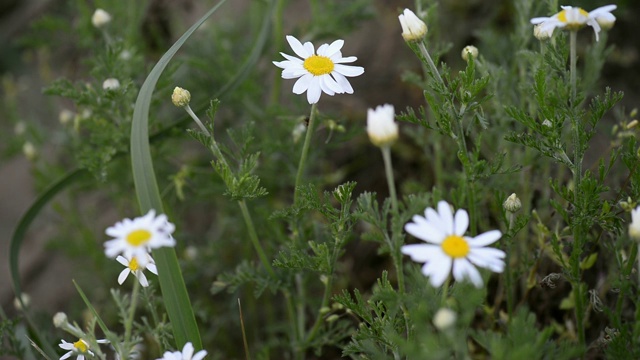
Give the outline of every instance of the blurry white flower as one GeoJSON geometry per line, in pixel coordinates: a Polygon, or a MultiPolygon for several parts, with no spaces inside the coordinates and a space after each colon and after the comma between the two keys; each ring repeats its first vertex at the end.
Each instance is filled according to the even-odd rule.
{"type": "Polygon", "coordinates": [[[615,5],[607,5],[596,9],[588,13],[584,9],[577,7],[565,6],[561,6],[562,11],[550,17],[538,17],[531,19],[531,24],[540,24],[540,34],[551,34],[555,28],[566,29],[572,31],[578,30],[585,26],[590,26],[593,28],[597,42],[599,39],[599,33],[601,30],[601,23],[609,27],[613,26],[616,17],[610,13],[618,7],[615,5]]]}
{"type": "Polygon", "coordinates": [[[21,121],[18,121],[14,126],[14,134],[19,136],[24,134],[26,131],[27,127],[25,122],[21,121]]]}
{"type": "Polygon", "coordinates": [[[551,121],[547,119],[546,119],[542,122],[542,126],[543,126],[551,128],[553,126],[551,121]]]}
{"type": "Polygon", "coordinates": [[[534,30],[533,31],[534,35],[538,40],[543,41],[548,39],[552,36],[554,29],[553,27],[546,27],[541,23],[534,26],[534,30]]]}
{"type": "Polygon", "coordinates": [[[28,141],[23,144],[23,153],[28,160],[33,161],[38,157],[38,152],[34,145],[30,142],[28,141]]]}
{"type": "Polygon", "coordinates": [[[135,256],[139,266],[146,267],[149,262],[148,251],[152,249],[167,246],[175,246],[175,241],[171,235],[175,229],[174,225],[168,221],[166,215],[161,214],[156,217],[154,210],[150,210],[146,215],[131,220],[126,218],[112,226],[106,229],[105,233],[114,238],[104,243],[106,257],[114,258],[118,255],[122,255],[126,258],[131,259],[135,256]]]}
{"type": "Polygon", "coordinates": [[[171,99],[173,104],[178,107],[183,107],[189,105],[191,97],[190,92],[187,90],[180,87],[175,87],[173,91],[171,99]]]}
{"type": "Polygon", "coordinates": [[[102,27],[107,24],[111,21],[111,16],[109,13],[102,9],[96,9],[93,15],[92,16],[92,23],[94,27],[98,28],[102,27]]]}
{"type": "Polygon", "coordinates": [[[162,358],[161,358],[155,360],[201,360],[207,355],[207,351],[201,350],[194,354],[194,348],[191,342],[187,342],[184,346],[182,351],[169,352],[169,351],[164,353],[162,358]]]}
{"type": "Polygon", "coordinates": [[[13,304],[16,310],[20,311],[24,310],[22,305],[23,303],[25,307],[29,307],[31,299],[29,295],[25,293],[22,293],[20,297],[22,301],[22,304],[21,301],[17,297],[14,299],[13,304]]]}
{"type": "Polygon", "coordinates": [[[418,215],[413,216],[412,222],[406,224],[405,229],[408,233],[430,244],[420,244],[404,245],[401,249],[402,253],[410,256],[413,261],[426,263],[422,268],[423,275],[429,276],[430,283],[435,287],[442,285],[452,271],[457,282],[468,278],[478,289],[483,286],[482,278],[474,265],[489,269],[495,272],[502,272],[505,265],[503,259],[506,255],[502,250],[484,247],[497,241],[502,235],[499,230],[492,230],[474,237],[464,236],[469,224],[469,218],[466,210],[460,209],[453,215],[450,205],[445,201],[440,201],[437,206],[438,212],[432,208],[425,209],[425,217],[418,215]]]}
{"type": "MultiPolygon", "coordinates": [[[[85,341],[80,338],[77,342],[71,343],[64,341],[66,340],[61,340],[59,347],[65,350],[70,350],[59,359],[63,360],[68,358],[75,354],[77,355],[77,360],[85,360],[85,355],[89,355],[94,358],[95,354],[89,349],[89,344],[85,341]]],[[[97,340],[97,343],[108,343],[108,340],[97,340]]]]}
{"type": "Polygon", "coordinates": [[[388,104],[387,104],[376,107],[375,109],[368,109],[367,118],[367,132],[370,139],[373,144],[380,147],[389,145],[396,141],[398,137],[398,126],[394,119],[395,115],[393,106],[388,104]]]}
{"type": "Polygon", "coordinates": [[[457,314],[452,310],[448,308],[440,308],[434,316],[433,321],[434,326],[439,330],[443,331],[449,328],[454,325],[457,319],[457,314]]]}
{"type": "Polygon", "coordinates": [[[426,35],[428,30],[426,25],[421,19],[417,17],[415,13],[408,9],[405,9],[402,14],[398,16],[402,29],[402,35],[405,41],[418,41],[422,39],[426,35]]]}
{"type": "Polygon", "coordinates": [[[503,208],[507,211],[513,213],[517,212],[521,207],[521,201],[514,192],[503,202],[503,208]]]}
{"type": "Polygon", "coordinates": [[[66,125],[71,122],[74,118],[75,117],[75,113],[67,109],[63,109],[59,114],[59,120],[60,124],[65,125],[66,125]]]}
{"type": "Polygon", "coordinates": [[[461,55],[462,59],[468,62],[469,61],[469,57],[470,55],[473,59],[477,59],[479,53],[478,49],[474,46],[470,45],[464,47],[461,53],[461,55]]]}
{"type": "Polygon", "coordinates": [[[342,57],[341,49],[344,45],[344,40],[337,40],[330,44],[323,44],[315,51],[313,45],[309,42],[302,43],[294,37],[289,35],[286,39],[293,50],[300,58],[281,53],[286,60],[281,62],[273,61],[273,64],[282,69],[282,79],[298,79],[293,87],[293,94],[303,94],[306,90],[309,104],[314,104],[318,102],[322,92],[331,96],[344,93],[353,94],[353,89],[346,77],[353,77],[361,75],[365,70],[361,67],[342,64],[357,61],[356,56],[342,57]]]}
{"type": "Polygon", "coordinates": [[[108,78],[103,82],[102,86],[104,90],[115,90],[119,88],[120,87],[120,83],[118,79],[112,78],[108,78]]]}
{"type": "Polygon", "coordinates": [[[635,209],[631,210],[632,221],[630,225],[629,226],[629,234],[631,238],[637,241],[640,241],[640,206],[639,206],[635,209]]]}
{"type": "Polygon", "coordinates": [[[116,261],[125,266],[125,269],[121,271],[118,278],[118,282],[121,286],[131,272],[137,278],[139,282],[143,287],[147,287],[149,284],[146,277],[143,272],[145,269],[149,270],[153,274],[157,275],[157,269],[154,261],[151,255],[147,254],[147,262],[146,266],[141,266],[136,257],[131,258],[130,260],[120,255],[116,257],[116,261]]]}

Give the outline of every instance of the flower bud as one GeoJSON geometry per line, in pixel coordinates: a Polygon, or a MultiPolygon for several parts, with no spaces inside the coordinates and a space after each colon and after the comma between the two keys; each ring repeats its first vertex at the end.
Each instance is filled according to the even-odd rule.
{"type": "Polygon", "coordinates": [[[104,90],[115,90],[119,88],[120,86],[119,80],[114,78],[108,78],[103,82],[102,86],[104,90]]]}
{"type": "Polygon", "coordinates": [[[67,109],[63,109],[59,114],[59,120],[60,124],[65,125],[67,125],[69,123],[74,119],[75,115],[73,112],[67,109]]]}
{"type": "Polygon", "coordinates": [[[469,60],[469,56],[471,56],[474,60],[478,58],[479,53],[478,49],[475,46],[469,45],[462,49],[461,55],[462,59],[466,61],[467,63],[469,60]]]}
{"type": "Polygon", "coordinates": [[[32,161],[36,159],[38,155],[38,152],[34,145],[30,142],[28,141],[23,144],[23,153],[27,158],[28,160],[32,161]]]}
{"type": "Polygon", "coordinates": [[[187,90],[179,87],[175,87],[171,98],[174,105],[178,107],[183,107],[188,106],[191,98],[190,92],[187,90]]]}
{"type": "Polygon", "coordinates": [[[111,16],[109,13],[102,9],[96,9],[93,15],[91,20],[94,27],[99,28],[100,28],[107,24],[111,21],[111,16]]]}
{"type": "Polygon", "coordinates": [[[548,39],[552,36],[554,28],[552,27],[543,27],[544,23],[540,23],[540,24],[534,26],[534,30],[533,31],[534,35],[538,40],[543,41],[548,39]]]}
{"type": "Polygon", "coordinates": [[[16,297],[13,302],[14,308],[19,311],[25,310],[25,308],[29,307],[30,301],[31,299],[29,295],[25,293],[22,293],[20,297],[22,301],[22,302],[16,297]],[[24,309],[23,307],[24,304],[24,309]]]}
{"type": "Polygon", "coordinates": [[[374,109],[368,109],[367,120],[367,132],[372,143],[377,146],[380,147],[388,146],[397,140],[398,136],[398,126],[394,119],[395,115],[393,106],[386,103],[385,105],[379,106],[374,109]]]}
{"type": "Polygon", "coordinates": [[[412,41],[418,41],[422,39],[427,33],[427,25],[410,10],[406,8],[400,16],[399,14],[399,19],[402,29],[402,35],[405,41],[409,42],[412,41]]]}
{"type": "Polygon", "coordinates": [[[457,319],[457,314],[452,310],[448,308],[440,308],[434,316],[433,321],[434,326],[439,330],[442,331],[446,330],[452,327],[455,323],[457,319]]]}
{"type": "Polygon", "coordinates": [[[56,328],[60,328],[64,326],[64,325],[68,323],[67,315],[63,312],[58,312],[54,315],[53,320],[54,325],[56,328]]]}
{"type": "Polygon", "coordinates": [[[503,206],[503,208],[507,211],[513,213],[517,212],[521,207],[521,201],[514,192],[504,201],[503,206]]]}

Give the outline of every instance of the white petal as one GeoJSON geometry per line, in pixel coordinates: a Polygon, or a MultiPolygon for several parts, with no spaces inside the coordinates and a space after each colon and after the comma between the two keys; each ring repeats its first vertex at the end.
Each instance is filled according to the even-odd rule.
{"type": "Polygon", "coordinates": [[[454,234],[453,221],[453,216],[450,205],[445,201],[439,201],[437,205],[438,213],[441,223],[442,223],[442,227],[449,235],[454,234]]]}
{"type": "Polygon", "coordinates": [[[207,355],[207,351],[203,350],[202,350],[198,352],[192,357],[192,360],[201,360],[207,355]]]}
{"type": "Polygon", "coordinates": [[[344,58],[340,56],[340,57],[331,58],[332,61],[336,64],[348,63],[355,62],[357,59],[357,57],[353,56],[348,57],[344,57],[344,58]]]}
{"type": "MultiPolygon", "coordinates": [[[[331,57],[336,53],[340,51],[344,44],[344,40],[339,39],[330,44],[325,52],[323,56],[331,57]]],[[[323,54],[317,53],[321,56],[323,54]]]]}
{"type": "Polygon", "coordinates": [[[299,40],[292,36],[288,35],[287,37],[286,35],[286,41],[287,40],[292,49],[300,58],[305,59],[314,53],[313,52],[312,50],[310,54],[301,43],[299,40]]]}
{"type": "Polygon", "coordinates": [[[483,285],[482,277],[478,271],[468,260],[462,258],[460,259],[456,259],[453,265],[453,272],[454,278],[458,281],[462,281],[467,277],[477,288],[481,288],[483,285]]]}
{"type": "Polygon", "coordinates": [[[194,348],[191,342],[187,342],[184,347],[182,352],[184,360],[185,359],[191,359],[192,356],[194,351],[194,348]]]}
{"type": "Polygon", "coordinates": [[[325,76],[322,76],[322,80],[328,88],[332,90],[334,92],[339,94],[344,92],[344,91],[331,76],[327,75],[323,75],[325,76]]]}
{"type": "Polygon", "coordinates": [[[415,237],[428,242],[436,244],[440,244],[446,236],[438,227],[434,227],[432,223],[425,221],[415,221],[419,217],[414,215],[414,223],[407,223],[405,226],[405,231],[415,237]]]}
{"type": "Polygon", "coordinates": [[[592,26],[595,34],[596,41],[599,41],[599,33],[601,29],[601,28],[597,21],[593,18],[586,21],[587,25],[592,26]]]}
{"type": "Polygon", "coordinates": [[[295,64],[303,64],[304,62],[304,61],[300,59],[289,55],[281,52],[280,54],[288,60],[295,64]]]}
{"type": "Polygon", "coordinates": [[[590,16],[597,16],[609,13],[617,8],[617,6],[615,5],[608,5],[600,7],[599,7],[590,12],[589,13],[590,16]]]}
{"type": "Polygon", "coordinates": [[[138,270],[133,274],[137,277],[137,278],[140,284],[144,287],[148,287],[149,284],[146,277],[142,271],[138,270]]]}
{"type": "Polygon", "coordinates": [[[118,282],[121,286],[128,276],[130,272],[130,270],[128,267],[121,271],[118,277],[118,282]]]}
{"type": "Polygon", "coordinates": [[[499,249],[491,248],[478,248],[476,249],[472,249],[468,255],[467,254],[467,259],[477,266],[481,267],[486,268],[494,272],[501,272],[504,270],[505,264],[502,259],[507,255],[499,249]]]}
{"type": "Polygon", "coordinates": [[[350,84],[348,80],[341,74],[335,71],[334,70],[331,74],[338,84],[344,91],[346,93],[351,94],[353,93],[353,89],[350,84]]]}
{"type": "Polygon", "coordinates": [[[474,238],[466,237],[465,238],[469,244],[473,248],[482,247],[494,243],[502,237],[502,233],[498,230],[492,230],[476,236],[474,238]]]}
{"type": "Polygon", "coordinates": [[[68,352],[61,357],[60,360],[64,360],[70,357],[73,353],[73,351],[70,351],[68,352]]]}
{"type": "Polygon", "coordinates": [[[314,104],[318,102],[320,98],[321,94],[321,88],[319,82],[319,78],[314,76],[313,76],[309,85],[309,87],[307,90],[307,99],[309,103],[310,104],[314,104]]]}
{"type": "MultiPolygon", "coordinates": [[[[313,44],[310,42],[305,42],[304,45],[303,44],[305,50],[307,51],[309,55],[306,57],[311,56],[315,54],[313,53],[315,53],[313,44]]],[[[305,60],[307,58],[305,57],[304,57],[305,60]]]]}
{"type": "Polygon", "coordinates": [[[467,211],[463,209],[458,209],[455,214],[454,223],[454,234],[459,236],[463,236],[465,233],[468,227],[469,223],[469,217],[467,211]]]}
{"type": "Polygon", "coordinates": [[[330,46],[327,44],[323,44],[316,50],[317,55],[322,56],[326,56],[325,53],[326,49],[330,46]]]}
{"type": "Polygon", "coordinates": [[[123,265],[128,267],[129,265],[129,261],[125,258],[122,256],[120,255],[116,257],[116,261],[123,265]]]}
{"type": "Polygon", "coordinates": [[[531,24],[538,24],[549,20],[553,18],[550,17],[535,17],[537,18],[533,18],[530,20],[531,24]]]}
{"type": "Polygon", "coordinates": [[[148,270],[152,273],[156,275],[158,275],[157,268],[155,264],[151,263],[147,265],[146,268],[148,270]]]}
{"type": "Polygon", "coordinates": [[[336,92],[329,87],[325,79],[328,78],[330,78],[330,76],[326,75],[322,75],[318,77],[320,87],[322,91],[329,95],[333,96],[336,92]]]}
{"type": "Polygon", "coordinates": [[[334,64],[334,71],[331,73],[337,72],[345,76],[349,77],[353,77],[358,76],[364,73],[364,69],[363,67],[347,65],[338,64],[334,64]]]}
{"type": "Polygon", "coordinates": [[[296,94],[301,94],[308,90],[308,89],[311,84],[313,79],[313,75],[309,74],[307,74],[299,78],[294,85],[293,89],[293,93],[296,94]]]}
{"type": "Polygon", "coordinates": [[[422,268],[422,273],[427,276],[429,276],[429,279],[432,286],[437,287],[441,286],[445,281],[449,275],[451,270],[452,259],[446,256],[444,256],[435,260],[425,264],[422,268]]]}
{"type": "Polygon", "coordinates": [[[406,255],[409,255],[413,261],[420,262],[422,263],[431,261],[435,258],[442,255],[441,247],[437,245],[419,244],[411,244],[409,245],[405,245],[401,247],[401,252],[406,255]]]}

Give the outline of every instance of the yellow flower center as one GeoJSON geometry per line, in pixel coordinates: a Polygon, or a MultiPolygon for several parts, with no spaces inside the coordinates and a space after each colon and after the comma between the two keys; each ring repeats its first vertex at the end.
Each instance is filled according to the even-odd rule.
{"type": "Polygon", "coordinates": [[[139,269],[139,265],[137,261],[136,257],[133,257],[129,263],[129,265],[128,266],[131,271],[134,272],[139,269]]]}
{"type": "Polygon", "coordinates": [[[578,22],[572,18],[571,21],[567,18],[568,11],[573,11],[577,10],[580,15],[588,19],[589,13],[581,8],[573,8],[568,10],[562,10],[558,15],[558,20],[566,24],[567,30],[577,30],[585,25],[585,22],[578,22]]]}
{"type": "Polygon", "coordinates": [[[453,258],[460,258],[465,257],[469,253],[470,249],[469,245],[466,240],[462,237],[455,235],[450,235],[443,241],[441,245],[444,252],[448,255],[453,258]]]}
{"type": "Polygon", "coordinates": [[[74,347],[78,350],[76,351],[83,353],[87,352],[88,348],[88,346],[85,342],[80,339],[76,342],[73,343],[74,347]]]}
{"type": "Polygon", "coordinates": [[[129,233],[126,237],[126,241],[131,245],[136,246],[140,246],[144,244],[150,240],[152,236],[152,234],[147,230],[141,229],[139,230],[135,230],[129,233]]]}
{"type": "Polygon", "coordinates": [[[312,74],[316,76],[324,75],[329,74],[333,71],[334,67],[334,63],[330,58],[316,55],[312,55],[306,59],[303,64],[303,67],[312,74]]]}

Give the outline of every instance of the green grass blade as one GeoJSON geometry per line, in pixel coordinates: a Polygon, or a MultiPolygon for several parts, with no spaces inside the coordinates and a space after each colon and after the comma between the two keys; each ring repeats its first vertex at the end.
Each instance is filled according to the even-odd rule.
{"type": "MultiPolygon", "coordinates": [[[[83,169],[76,169],[60,179],[53,184],[40,195],[21,218],[13,233],[10,244],[9,257],[9,264],[12,284],[16,298],[21,299],[22,291],[21,283],[19,275],[19,255],[27,230],[42,209],[52,198],[71,184],[89,173],[83,169]]],[[[44,351],[52,358],[57,358],[57,354],[54,348],[46,340],[39,327],[34,324],[29,313],[29,309],[23,306],[23,313],[26,320],[34,334],[34,338],[38,341],[44,351]]]]}
{"type": "MultiPolygon", "coordinates": [[[[142,213],[145,213],[154,208],[158,213],[164,213],[152,162],[150,151],[148,129],[148,118],[152,95],[158,80],[168,63],[180,48],[202,23],[218,9],[227,0],[222,0],[185,32],[176,42],[162,57],[154,67],[143,84],[135,104],[132,124],[131,141],[131,155],[134,183],[140,207],[142,213]]],[[[161,248],[153,251],[159,274],[159,281],[165,306],[171,323],[177,347],[182,348],[186,342],[192,342],[196,349],[201,349],[202,345],[198,329],[174,248],[161,248]]]]}

